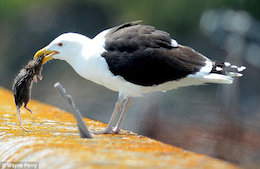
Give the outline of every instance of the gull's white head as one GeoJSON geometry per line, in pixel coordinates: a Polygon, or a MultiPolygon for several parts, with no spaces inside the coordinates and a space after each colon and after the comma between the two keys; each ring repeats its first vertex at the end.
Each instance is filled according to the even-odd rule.
{"type": "Polygon", "coordinates": [[[56,38],[48,45],[42,49],[37,52],[34,56],[34,58],[36,58],[42,55],[47,55],[44,57],[43,64],[48,61],[52,59],[57,59],[69,61],[78,54],[86,43],[88,42],[89,38],[83,35],[76,33],[64,33],[56,38]]]}

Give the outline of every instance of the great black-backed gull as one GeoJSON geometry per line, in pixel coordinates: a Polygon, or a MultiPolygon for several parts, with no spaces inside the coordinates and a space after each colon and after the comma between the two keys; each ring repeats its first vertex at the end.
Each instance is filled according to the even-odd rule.
{"type": "Polygon", "coordinates": [[[114,91],[119,92],[118,98],[114,110],[107,127],[105,130],[96,132],[97,133],[118,133],[127,111],[130,105],[130,98],[142,96],[147,93],[158,91],[165,91],[181,87],[193,85],[200,85],[206,83],[231,84],[233,81],[233,77],[237,77],[242,76],[241,72],[246,68],[244,66],[238,67],[227,62],[217,62],[211,60],[189,47],[178,44],[168,33],[147,25],[141,25],[139,21],[127,23],[111,28],[100,33],[92,39],[77,33],[65,33],[56,38],[49,45],[35,53],[34,59],[45,53],[44,63],[52,59],[57,59],[64,60],[71,65],[76,72],[84,78],[106,87],[114,91]],[[114,125],[117,115],[121,112],[118,122],[114,125]]]}

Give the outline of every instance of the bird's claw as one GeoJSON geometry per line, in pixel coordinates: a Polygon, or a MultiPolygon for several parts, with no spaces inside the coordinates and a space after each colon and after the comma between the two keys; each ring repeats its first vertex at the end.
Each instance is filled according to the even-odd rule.
{"type": "Polygon", "coordinates": [[[111,128],[107,128],[103,130],[99,131],[93,131],[90,133],[97,134],[119,134],[120,130],[121,129],[117,127],[113,129],[111,128]]]}
{"type": "Polygon", "coordinates": [[[119,134],[119,133],[121,129],[119,127],[115,127],[113,130],[114,135],[115,134],[119,134]]]}

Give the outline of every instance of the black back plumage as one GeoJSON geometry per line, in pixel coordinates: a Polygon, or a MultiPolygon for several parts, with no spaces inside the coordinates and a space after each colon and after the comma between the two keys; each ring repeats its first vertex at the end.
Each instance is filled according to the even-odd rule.
{"type": "Polygon", "coordinates": [[[110,71],[115,75],[120,75],[126,80],[135,84],[146,86],[158,85],[166,82],[183,78],[190,74],[193,74],[199,71],[201,67],[205,65],[206,57],[188,47],[180,45],[174,47],[171,43],[172,39],[168,33],[160,30],[156,30],[154,27],[145,25],[140,25],[139,22],[130,22],[111,29],[105,37],[105,48],[106,50],[102,55],[107,61],[110,71]]]}

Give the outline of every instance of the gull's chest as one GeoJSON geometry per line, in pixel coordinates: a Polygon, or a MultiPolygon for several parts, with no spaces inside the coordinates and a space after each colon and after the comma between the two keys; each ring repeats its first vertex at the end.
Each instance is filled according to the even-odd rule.
{"type": "Polygon", "coordinates": [[[98,57],[90,57],[86,59],[84,58],[79,60],[73,67],[78,74],[84,78],[85,78],[96,83],[104,86],[112,90],[113,90],[117,91],[118,79],[118,78],[111,73],[105,59],[100,56],[98,57]]]}

